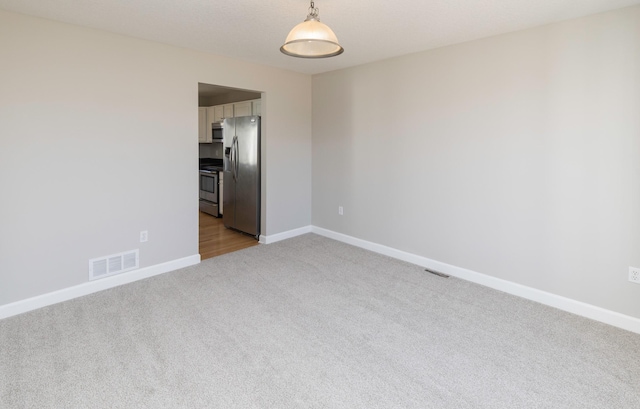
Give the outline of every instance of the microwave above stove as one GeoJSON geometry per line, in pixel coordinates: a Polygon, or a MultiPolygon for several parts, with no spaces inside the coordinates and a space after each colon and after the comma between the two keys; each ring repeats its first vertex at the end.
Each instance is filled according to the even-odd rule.
{"type": "Polygon", "coordinates": [[[223,123],[221,122],[216,122],[212,123],[212,142],[223,142],[223,123]]]}

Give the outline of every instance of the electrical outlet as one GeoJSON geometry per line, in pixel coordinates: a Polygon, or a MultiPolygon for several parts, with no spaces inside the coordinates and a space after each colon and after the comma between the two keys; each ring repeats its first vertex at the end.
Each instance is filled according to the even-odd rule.
{"type": "Polygon", "coordinates": [[[629,267],[629,281],[639,284],[640,284],[640,268],[629,267]]]}
{"type": "Polygon", "coordinates": [[[341,206],[339,206],[338,209],[338,214],[342,216],[344,213],[343,207],[341,206]]]}
{"type": "Polygon", "coordinates": [[[140,242],[147,242],[148,240],[148,231],[141,231],[140,234],[140,242]]]}

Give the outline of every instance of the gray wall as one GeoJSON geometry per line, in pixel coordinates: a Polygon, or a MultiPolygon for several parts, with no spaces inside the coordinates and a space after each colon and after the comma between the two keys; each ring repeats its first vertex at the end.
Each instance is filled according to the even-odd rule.
{"type": "Polygon", "coordinates": [[[198,82],[263,91],[263,234],[270,235],[311,224],[311,76],[305,75],[98,31],[0,11],[0,188],[0,305],[87,282],[89,259],[139,248],[141,268],[198,254],[198,153],[197,130],[198,82]],[[139,231],[149,230],[149,242],[139,243],[139,231]]]}
{"type": "Polygon", "coordinates": [[[640,285],[628,283],[628,266],[640,266],[640,7],[635,7],[378,62],[313,77],[313,225],[325,228],[640,318],[640,285]],[[344,205],[345,215],[338,216],[337,206],[344,205]]]}

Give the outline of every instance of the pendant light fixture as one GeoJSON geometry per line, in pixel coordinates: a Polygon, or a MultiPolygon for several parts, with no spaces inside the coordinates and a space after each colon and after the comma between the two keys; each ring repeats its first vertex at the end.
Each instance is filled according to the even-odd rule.
{"type": "Polygon", "coordinates": [[[336,56],[343,53],[344,49],[340,45],[334,32],[327,26],[319,21],[318,15],[319,11],[311,0],[308,15],[305,21],[295,26],[288,35],[284,44],[280,49],[281,52],[290,56],[304,58],[323,58],[336,56]]]}

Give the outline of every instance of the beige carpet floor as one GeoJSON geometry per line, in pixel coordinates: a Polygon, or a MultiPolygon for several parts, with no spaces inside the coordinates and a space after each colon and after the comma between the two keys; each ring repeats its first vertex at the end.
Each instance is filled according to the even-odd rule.
{"type": "Polygon", "coordinates": [[[519,408],[640,408],[640,335],[625,331],[454,278],[442,278],[424,272],[422,268],[311,234],[273,244],[258,246],[205,261],[201,264],[0,321],[0,408],[519,408]]]}

